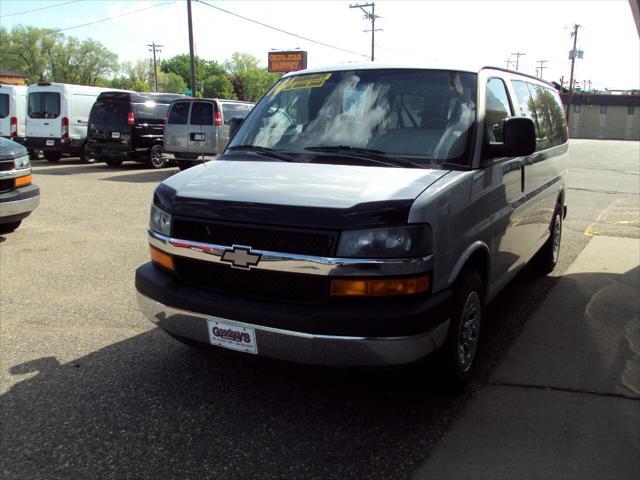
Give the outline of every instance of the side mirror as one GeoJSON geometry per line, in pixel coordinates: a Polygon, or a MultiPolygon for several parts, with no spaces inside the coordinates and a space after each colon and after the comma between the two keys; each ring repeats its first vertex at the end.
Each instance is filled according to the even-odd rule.
{"type": "Polygon", "coordinates": [[[501,143],[493,142],[489,144],[488,152],[491,157],[507,157],[528,156],[535,152],[536,145],[535,130],[533,120],[526,117],[510,117],[505,120],[503,126],[503,135],[504,141],[501,143]]]}
{"type": "Polygon", "coordinates": [[[232,117],[229,121],[229,137],[230,141],[232,139],[239,128],[244,121],[244,117],[232,117]]]}

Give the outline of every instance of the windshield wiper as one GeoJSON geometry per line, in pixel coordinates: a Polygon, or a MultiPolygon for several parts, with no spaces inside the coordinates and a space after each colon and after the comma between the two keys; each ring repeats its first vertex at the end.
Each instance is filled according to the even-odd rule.
{"type": "Polygon", "coordinates": [[[295,157],[291,155],[285,153],[271,148],[248,144],[243,144],[241,145],[235,145],[227,148],[228,151],[241,151],[241,150],[253,152],[259,155],[284,161],[291,162],[298,162],[299,160],[295,157]]]}
{"type": "Polygon", "coordinates": [[[344,156],[355,157],[361,158],[379,164],[389,166],[417,168],[425,168],[424,166],[402,157],[389,155],[380,150],[357,147],[345,146],[313,146],[305,148],[305,150],[323,153],[332,153],[344,156]]]}

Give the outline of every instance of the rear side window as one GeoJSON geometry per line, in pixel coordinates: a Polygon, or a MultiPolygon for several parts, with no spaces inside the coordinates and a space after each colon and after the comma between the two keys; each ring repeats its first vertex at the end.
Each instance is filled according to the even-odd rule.
{"type": "Polygon", "coordinates": [[[223,103],[221,104],[224,121],[225,124],[229,124],[230,120],[235,117],[243,118],[247,116],[251,109],[249,105],[236,104],[230,103],[223,103]]]}
{"type": "Polygon", "coordinates": [[[179,102],[174,104],[171,108],[168,119],[168,124],[186,125],[188,120],[189,106],[189,102],[179,102]]]}
{"type": "Polygon", "coordinates": [[[206,102],[194,102],[192,105],[191,118],[190,125],[212,125],[214,120],[213,104],[206,102]]]}
{"type": "Polygon", "coordinates": [[[10,106],[9,101],[9,95],[7,94],[0,94],[0,118],[5,118],[9,115],[10,111],[9,110],[10,106]]]}
{"type": "Polygon", "coordinates": [[[132,104],[133,110],[137,119],[150,119],[163,120],[170,105],[166,104],[156,103],[152,101],[142,103],[136,103],[132,104]]]}
{"type": "Polygon", "coordinates": [[[39,118],[46,119],[57,118],[60,114],[60,94],[57,92],[33,92],[28,94],[28,116],[31,118],[39,118]]]}
{"type": "Polygon", "coordinates": [[[90,124],[95,125],[108,125],[112,126],[117,125],[126,125],[128,122],[129,104],[126,102],[119,102],[96,102],[92,108],[89,120],[90,124]]]}
{"type": "Polygon", "coordinates": [[[504,82],[500,79],[494,78],[489,80],[487,84],[486,101],[486,107],[485,120],[490,141],[503,142],[504,138],[503,134],[504,120],[512,115],[512,112],[509,99],[504,82]]]}

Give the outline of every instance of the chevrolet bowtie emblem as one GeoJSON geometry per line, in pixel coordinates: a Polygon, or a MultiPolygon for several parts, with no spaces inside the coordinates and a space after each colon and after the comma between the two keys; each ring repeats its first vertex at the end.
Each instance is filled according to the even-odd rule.
{"type": "Polygon", "coordinates": [[[252,267],[257,266],[260,260],[261,256],[260,254],[253,254],[250,247],[243,247],[234,245],[231,251],[226,249],[220,261],[231,264],[231,268],[235,268],[248,270],[252,267]]]}

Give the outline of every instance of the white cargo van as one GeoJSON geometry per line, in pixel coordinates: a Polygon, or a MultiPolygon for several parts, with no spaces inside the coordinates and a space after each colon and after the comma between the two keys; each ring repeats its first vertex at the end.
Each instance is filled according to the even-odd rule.
{"type": "Polygon", "coordinates": [[[29,86],[27,92],[27,108],[26,145],[29,150],[43,150],[48,161],[53,162],[58,161],[63,154],[79,155],[83,161],[87,161],[84,152],[90,110],[99,94],[110,89],[87,86],[47,82],[29,86]]]}
{"type": "Polygon", "coordinates": [[[24,144],[25,130],[26,104],[27,86],[19,86],[2,84],[0,87],[0,137],[4,137],[24,144]]]}

